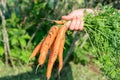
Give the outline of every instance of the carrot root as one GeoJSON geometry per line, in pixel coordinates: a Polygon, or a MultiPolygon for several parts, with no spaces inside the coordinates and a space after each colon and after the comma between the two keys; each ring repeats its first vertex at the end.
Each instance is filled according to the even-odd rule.
{"type": "Polygon", "coordinates": [[[58,33],[54,43],[52,47],[52,48],[49,58],[47,70],[46,76],[48,80],[51,76],[52,69],[55,62],[57,58],[59,49],[60,47],[61,49],[60,45],[61,39],[62,41],[63,36],[65,36],[66,28],[65,26],[61,26],[58,31],[58,33]]]}
{"type": "Polygon", "coordinates": [[[58,72],[59,74],[63,66],[63,53],[65,40],[65,36],[63,36],[63,38],[61,42],[59,51],[58,55],[59,65],[58,72]]]}
{"type": "Polygon", "coordinates": [[[43,43],[40,51],[40,56],[38,60],[39,64],[42,65],[43,65],[46,59],[46,58],[48,51],[52,44],[56,36],[57,36],[58,28],[57,26],[52,26],[48,33],[48,34],[43,43]]]}

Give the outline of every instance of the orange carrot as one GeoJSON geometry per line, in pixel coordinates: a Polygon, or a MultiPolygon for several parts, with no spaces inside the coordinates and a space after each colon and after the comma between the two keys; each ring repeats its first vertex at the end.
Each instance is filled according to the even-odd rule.
{"type": "Polygon", "coordinates": [[[29,58],[32,58],[36,56],[39,51],[41,47],[42,42],[40,42],[35,48],[29,58]]]}
{"type": "Polygon", "coordinates": [[[49,31],[48,35],[47,36],[43,42],[40,52],[40,56],[38,60],[39,65],[43,65],[46,59],[46,58],[48,51],[52,44],[56,36],[57,36],[58,28],[57,26],[52,26],[49,31]]]}
{"type": "Polygon", "coordinates": [[[66,23],[66,21],[64,20],[55,20],[54,22],[57,24],[61,24],[61,25],[66,23]]]}
{"type": "Polygon", "coordinates": [[[56,60],[58,53],[60,47],[61,49],[60,44],[62,39],[65,34],[66,30],[66,27],[65,26],[61,26],[59,29],[57,36],[53,45],[53,47],[50,53],[48,64],[46,76],[48,80],[50,79],[52,70],[54,63],[56,60]]]}
{"type": "Polygon", "coordinates": [[[63,53],[65,40],[65,36],[64,36],[61,42],[58,54],[59,65],[58,72],[59,74],[63,66],[63,53]]]}
{"type": "Polygon", "coordinates": [[[52,59],[53,55],[53,50],[54,46],[53,48],[54,44],[54,42],[50,49],[50,52],[48,64],[46,76],[47,78],[47,80],[49,80],[51,75],[53,64],[53,60],[50,60],[51,57],[52,59]]]}

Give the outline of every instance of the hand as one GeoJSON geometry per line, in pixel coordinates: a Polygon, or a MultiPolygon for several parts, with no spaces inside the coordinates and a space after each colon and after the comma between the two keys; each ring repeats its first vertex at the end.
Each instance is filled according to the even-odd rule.
{"type": "MultiPolygon", "coordinates": [[[[83,20],[84,16],[84,9],[77,9],[79,10],[75,10],[71,12],[71,13],[66,16],[62,16],[63,21],[64,20],[68,20],[67,24],[66,25],[67,28],[71,30],[83,30],[84,22],[83,20]]],[[[94,11],[90,9],[86,9],[86,12],[91,13],[94,11]]]]}

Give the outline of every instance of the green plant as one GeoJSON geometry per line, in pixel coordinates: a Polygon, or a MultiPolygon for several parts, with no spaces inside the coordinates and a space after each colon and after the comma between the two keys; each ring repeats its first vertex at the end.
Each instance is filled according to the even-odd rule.
{"type": "Polygon", "coordinates": [[[80,46],[84,40],[80,39],[80,40],[74,51],[75,54],[74,55],[77,61],[82,62],[84,61],[84,65],[85,64],[89,62],[89,57],[87,57],[87,53],[88,54],[92,56],[93,56],[94,60],[95,63],[98,64],[101,69],[105,75],[106,75],[111,79],[115,80],[119,80],[120,78],[120,77],[117,76],[120,76],[119,72],[120,66],[120,49],[119,50],[120,42],[120,13],[115,9],[109,6],[106,6],[102,8],[102,11],[95,16],[91,14],[88,14],[85,18],[85,28],[84,30],[85,34],[88,34],[88,38],[85,45],[81,48],[80,46]]]}

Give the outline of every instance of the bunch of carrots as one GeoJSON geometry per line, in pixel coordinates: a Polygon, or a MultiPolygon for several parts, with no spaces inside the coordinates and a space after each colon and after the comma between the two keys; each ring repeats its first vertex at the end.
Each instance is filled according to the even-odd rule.
{"type": "Polygon", "coordinates": [[[59,28],[58,26],[52,26],[49,31],[46,37],[37,45],[33,51],[34,52],[30,55],[30,59],[34,57],[39,53],[40,53],[38,61],[38,65],[43,65],[45,62],[47,54],[48,56],[48,51],[50,50],[49,58],[48,63],[47,71],[46,74],[47,80],[48,80],[50,79],[53,66],[58,56],[59,65],[58,70],[58,74],[59,74],[63,66],[63,54],[65,39],[65,34],[67,29],[65,25],[66,21],[62,21],[63,20],[59,21],[55,21],[55,23],[60,24],[59,28]]]}

